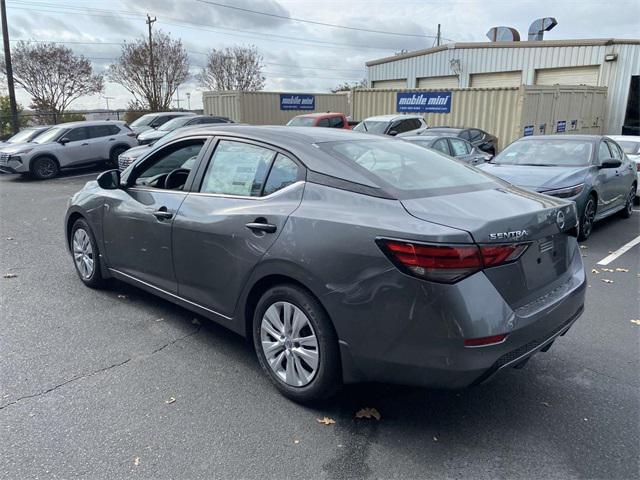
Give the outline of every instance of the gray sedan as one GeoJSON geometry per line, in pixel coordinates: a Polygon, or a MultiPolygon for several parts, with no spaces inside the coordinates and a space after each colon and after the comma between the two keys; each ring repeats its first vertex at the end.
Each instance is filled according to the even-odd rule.
{"type": "Polygon", "coordinates": [[[634,163],[628,159],[618,144],[607,137],[591,135],[550,135],[526,137],[514,142],[489,163],[479,167],[484,170],[513,184],[524,188],[556,197],[568,199],[576,202],[580,218],[579,239],[583,240],[589,237],[595,222],[618,213],[624,218],[629,218],[632,214],[637,182],[634,163]]]}
{"type": "Polygon", "coordinates": [[[392,139],[333,129],[239,126],[186,130],[124,170],[106,171],[72,197],[65,219],[67,242],[80,280],[89,287],[100,288],[109,277],[127,282],[200,314],[252,340],[263,371],[283,394],[299,402],[331,396],[342,383],[377,381],[451,388],[481,383],[506,366],[523,366],[535,352],[546,351],[559,336],[564,335],[583,311],[586,281],[576,237],[577,215],[573,202],[521,190],[432,150],[392,139]]]}
{"type": "Polygon", "coordinates": [[[418,145],[436,150],[472,165],[478,165],[489,161],[493,156],[476,148],[468,142],[462,139],[453,136],[449,137],[445,136],[432,136],[424,134],[412,136],[400,137],[405,141],[413,142],[418,145]]]}

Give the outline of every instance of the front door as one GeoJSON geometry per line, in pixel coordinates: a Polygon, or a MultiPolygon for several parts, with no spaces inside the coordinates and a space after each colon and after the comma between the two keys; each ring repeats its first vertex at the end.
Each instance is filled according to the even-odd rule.
{"type": "Polygon", "coordinates": [[[71,166],[81,164],[90,160],[92,156],[92,154],[89,137],[90,137],[90,133],[88,127],[83,126],[70,129],[61,137],[68,140],[60,149],[59,159],[61,167],[71,166]]]}
{"type": "MultiPolygon", "coordinates": [[[[597,213],[598,215],[603,214],[607,211],[619,205],[619,194],[617,185],[619,176],[618,169],[614,168],[599,168],[597,180],[600,184],[600,196],[599,194],[597,213]]],[[[597,163],[599,166],[606,160],[612,159],[613,155],[606,142],[602,140],[599,145],[597,163]]]]}
{"type": "Polygon", "coordinates": [[[282,232],[288,217],[300,204],[304,188],[304,168],[294,160],[270,147],[251,142],[220,139],[206,168],[201,170],[202,180],[196,179],[197,191],[187,195],[174,221],[173,241],[174,261],[179,295],[226,317],[232,317],[236,302],[247,279],[255,266],[282,232]]]}
{"type": "Polygon", "coordinates": [[[177,292],[177,287],[172,258],[172,227],[176,214],[187,194],[183,187],[188,183],[192,168],[206,140],[200,138],[179,141],[166,145],[148,158],[133,170],[129,178],[125,179],[127,186],[123,189],[113,190],[105,203],[103,217],[103,233],[108,266],[119,272],[172,293],[177,292]]]}

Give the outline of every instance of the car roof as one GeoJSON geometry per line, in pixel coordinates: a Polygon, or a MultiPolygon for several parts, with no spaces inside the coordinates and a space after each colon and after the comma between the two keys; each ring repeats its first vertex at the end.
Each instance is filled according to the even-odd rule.
{"type": "Polygon", "coordinates": [[[203,126],[183,128],[180,134],[174,136],[172,142],[181,138],[205,135],[235,137],[258,141],[286,150],[296,157],[311,171],[341,179],[364,186],[378,189],[383,192],[379,184],[375,183],[373,179],[360,173],[354,166],[323,151],[316,145],[328,142],[351,141],[400,141],[391,137],[379,136],[342,129],[331,129],[288,126],[261,126],[230,124],[211,124],[203,126]]]}
{"type": "Polygon", "coordinates": [[[623,141],[640,142],[640,136],[628,135],[608,135],[607,137],[612,139],[616,141],[623,141]]]}
{"type": "Polygon", "coordinates": [[[428,130],[430,132],[438,132],[438,131],[450,133],[457,133],[461,132],[466,129],[465,128],[455,127],[439,126],[441,127],[435,126],[437,127],[429,127],[428,130]]]}
{"type": "Polygon", "coordinates": [[[414,118],[418,118],[423,119],[423,115],[411,114],[386,114],[388,115],[383,115],[368,117],[363,121],[392,121],[398,119],[414,118]]]}
{"type": "Polygon", "coordinates": [[[563,134],[561,135],[535,135],[531,136],[523,137],[516,141],[528,141],[543,140],[547,140],[551,139],[556,140],[560,139],[571,140],[597,141],[604,138],[611,138],[604,135],[578,134],[563,134]]]}
{"type": "Polygon", "coordinates": [[[404,140],[415,141],[419,140],[422,141],[433,141],[437,139],[450,138],[456,138],[458,137],[444,136],[428,135],[424,134],[426,135],[414,135],[398,137],[403,139],[404,140]]]}
{"type": "Polygon", "coordinates": [[[85,121],[79,121],[62,123],[55,125],[50,126],[47,128],[56,127],[67,127],[86,126],[109,125],[116,125],[123,126],[126,122],[118,120],[101,120],[89,121],[83,120],[85,121]]]}
{"type": "Polygon", "coordinates": [[[339,112],[315,112],[313,113],[304,114],[296,115],[298,116],[292,118],[298,118],[302,117],[309,118],[315,118],[329,116],[342,116],[343,114],[339,112]]]}
{"type": "Polygon", "coordinates": [[[143,116],[154,116],[169,115],[186,116],[190,116],[197,115],[193,112],[185,112],[169,111],[167,112],[149,112],[144,114],[143,116]]]}

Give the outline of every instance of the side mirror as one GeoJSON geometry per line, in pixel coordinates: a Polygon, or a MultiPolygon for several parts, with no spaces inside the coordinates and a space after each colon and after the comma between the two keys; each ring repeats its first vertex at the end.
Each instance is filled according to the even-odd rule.
{"type": "Polygon", "coordinates": [[[112,190],[120,188],[120,174],[119,170],[115,169],[106,171],[97,176],[97,181],[98,185],[103,189],[108,190],[112,190]]]}
{"type": "Polygon", "coordinates": [[[610,158],[603,161],[602,162],[600,166],[601,169],[605,169],[618,168],[623,164],[620,160],[612,158],[610,158]]]}
{"type": "Polygon", "coordinates": [[[399,135],[398,134],[398,132],[396,130],[392,130],[388,132],[388,135],[393,136],[399,135]]]}
{"type": "Polygon", "coordinates": [[[60,144],[65,145],[70,142],[70,139],[68,137],[64,137],[59,140],[59,142],[60,144]]]}

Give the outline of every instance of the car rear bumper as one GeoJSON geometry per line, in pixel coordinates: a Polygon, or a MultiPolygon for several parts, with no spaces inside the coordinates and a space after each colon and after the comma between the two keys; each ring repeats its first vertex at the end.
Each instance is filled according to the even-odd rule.
{"type": "MultiPolygon", "coordinates": [[[[428,298],[413,298],[411,314],[420,313],[411,319],[387,318],[387,325],[379,327],[386,340],[378,340],[366,334],[358,338],[341,337],[341,347],[344,381],[348,383],[364,381],[376,381],[439,388],[462,388],[483,382],[505,368],[522,366],[535,353],[547,350],[556,338],[566,333],[583,312],[586,287],[586,277],[579,254],[574,260],[571,271],[560,284],[539,298],[515,309],[511,309],[496,291],[491,292],[491,284],[482,272],[457,284],[454,288],[417,289],[414,293],[428,298]],[[508,334],[502,343],[478,347],[465,347],[464,340],[503,333],[508,334]],[[436,302],[449,302],[450,307],[441,309],[439,316],[433,308],[436,302]]],[[[408,295],[412,288],[403,288],[408,295]]],[[[375,330],[376,326],[371,323],[370,328],[375,330]]]]}

